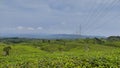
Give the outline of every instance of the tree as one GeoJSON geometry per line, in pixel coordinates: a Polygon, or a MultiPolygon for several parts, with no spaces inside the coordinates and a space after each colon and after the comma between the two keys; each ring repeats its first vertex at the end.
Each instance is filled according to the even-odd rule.
{"type": "Polygon", "coordinates": [[[120,36],[111,36],[106,39],[109,41],[119,41],[120,40],[120,36]]]}
{"type": "Polygon", "coordinates": [[[98,38],[93,38],[95,39],[95,43],[102,44],[105,42],[103,40],[98,38]]]}
{"type": "Polygon", "coordinates": [[[12,47],[8,46],[3,48],[4,56],[10,55],[9,54],[9,53],[11,49],[11,48],[12,47]]]}

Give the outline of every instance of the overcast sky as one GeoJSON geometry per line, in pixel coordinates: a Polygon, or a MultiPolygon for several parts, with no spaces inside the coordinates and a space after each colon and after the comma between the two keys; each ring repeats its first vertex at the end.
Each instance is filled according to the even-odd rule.
{"type": "Polygon", "coordinates": [[[80,24],[82,29],[81,31],[83,35],[100,35],[104,36],[115,35],[120,35],[120,0],[0,0],[0,33],[4,33],[8,34],[13,33],[25,34],[32,33],[30,34],[36,33],[55,34],[72,34],[79,33],[80,31],[80,24]]]}

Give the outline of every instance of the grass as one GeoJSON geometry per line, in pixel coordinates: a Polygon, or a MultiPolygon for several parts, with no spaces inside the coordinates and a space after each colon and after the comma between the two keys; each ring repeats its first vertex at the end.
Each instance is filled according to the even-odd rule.
{"type": "Polygon", "coordinates": [[[3,68],[120,68],[120,48],[115,46],[119,46],[119,41],[117,42],[107,42],[103,44],[94,44],[92,40],[91,39],[89,43],[87,43],[83,40],[66,40],[64,45],[61,41],[57,41],[53,40],[52,41],[51,43],[45,42],[44,43],[40,42],[37,39],[37,43],[34,39],[34,42],[29,40],[30,42],[13,43],[9,44],[12,48],[10,51],[10,55],[8,56],[4,56],[2,55],[3,51],[3,48],[8,44],[4,43],[0,43],[0,67],[3,68]],[[110,44],[112,45],[108,45],[108,43],[110,44]]]}

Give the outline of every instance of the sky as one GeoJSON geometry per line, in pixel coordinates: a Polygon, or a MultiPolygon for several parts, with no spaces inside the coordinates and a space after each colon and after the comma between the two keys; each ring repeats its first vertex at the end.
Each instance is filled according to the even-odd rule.
{"type": "Polygon", "coordinates": [[[81,33],[83,35],[92,35],[103,36],[120,35],[120,0],[0,0],[0,34],[77,34],[81,33]]]}

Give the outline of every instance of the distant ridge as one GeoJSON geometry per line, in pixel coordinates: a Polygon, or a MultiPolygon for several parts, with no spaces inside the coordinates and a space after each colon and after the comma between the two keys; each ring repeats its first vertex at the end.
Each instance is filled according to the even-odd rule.
{"type": "Polygon", "coordinates": [[[7,34],[9,35],[5,34],[7,35],[1,35],[1,37],[13,37],[26,38],[33,38],[46,39],[73,39],[86,38],[96,38],[94,37],[101,38],[106,38],[103,36],[90,36],[82,35],[68,34],[7,34]]]}

